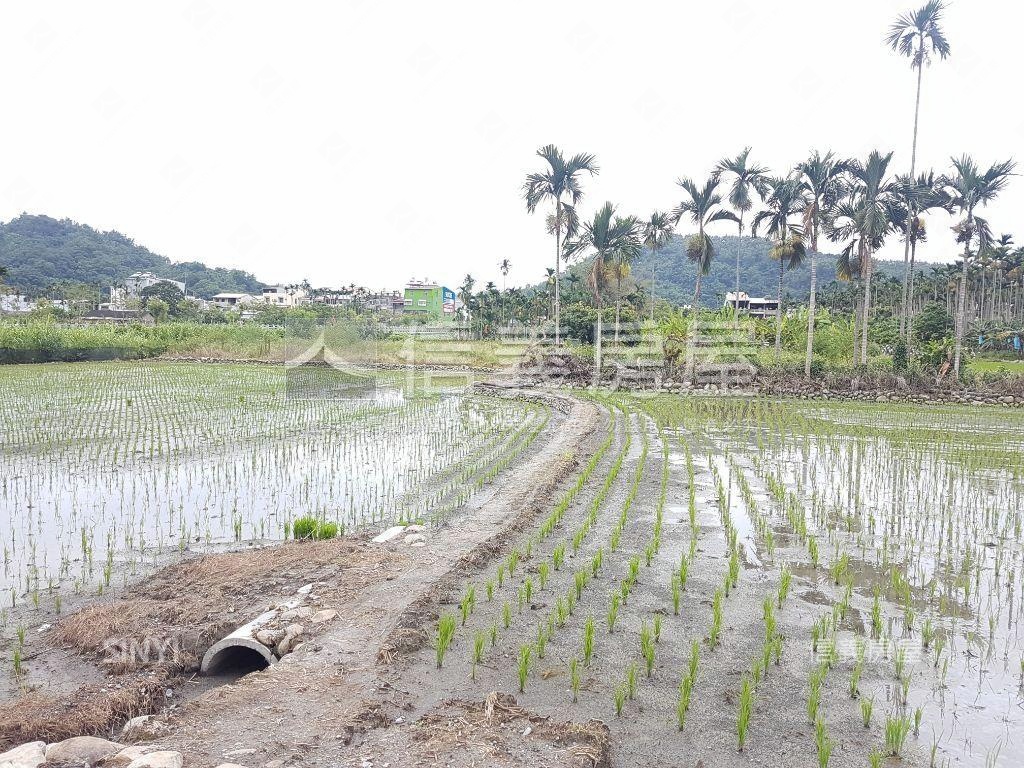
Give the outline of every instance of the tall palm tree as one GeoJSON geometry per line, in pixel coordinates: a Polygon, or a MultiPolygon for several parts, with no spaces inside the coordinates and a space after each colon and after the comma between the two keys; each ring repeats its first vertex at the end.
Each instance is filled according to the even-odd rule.
{"type": "MultiPolygon", "coordinates": [[[[752,148],[747,146],[734,158],[722,158],[712,171],[713,176],[718,182],[724,176],[731,177],[728,195],[728,202],[738,213],[738,235],[742,238],[744,230],[744,217],[753,207],[751,192],[756,192],[762,199],[768,191],[768,168],[751,162],[749,156],[752,148]]],[[[735,272],[734,310],[738,313],[740,285],[740,249],[737,249],[735,272]]]]}
{"type": "Polygon", "coordinates": [[[739,217],[722,207],[722,197],[717,191],[718,182],[713,175],[700,188],[691,178],[680,178],[677,182],[687,194],[687,199],[683,200],[671,213],[676,226],[684,215],[688,216],[692,223],[698,226],[698,232],[687,239],[686,250],[688,259],[696,265],[697,273],[693,302],[694,312],[698,311],[702,277],[709,272],[715,253],[713,243],[704,230],[712,222],[726,220],[739,223],[739,217]]]}
{"type": "Polygon", "coordinates": [[[957,234],[957,241],[964,244],[964,255],[957,301],[955,333],[954,371],[959,376],[962,353],[962,346],[966,323],[966,299],[968,270],[972,244],[977,244],[979,253],[986,249],[991,239],[991,233],[986,221],[976,215],[976,209],[987,205],[1005,188],[1015,168],[1013,160],[996,163],[983,172],[972,157],[965,155],[959,158],[952,158],[954,169],[952,174],[944,175],[939,181],[939,186],[948,194],[951,207],[958,212],[960,220],[954,229],[957,234]]]}
{"type": "Polygon", "coordinates": [[[823,155],[816,149],[807,160],[798,164],[795,170],[805,190],[805,206],[803,212],[803,227],[810,240],[810,289],[808,309],[808,328],[804,372],[805,378],[810,378],[815,328],[817,276],[816,257],[821,229],[829,210],[834,206],[842,194],[844,174],[850,169],[847,161],[837,159],[831,151],[823,155]]]}
{"type": "Polygon", "coordinates": [[[673,223],[669,214],[655,210],[643,224],[643,243],[652,253],[651,293],[650,300],[650,320],[654,321],[656,265],[658,251],[670,242],[673,236],[673,223]]]}
{"type": "Polygon", "coordinates": [[[874,252],[880,247],[899,219],[894,182],[886,176],[893,152],[883,155],[873,150],[864,163],[853,161],[850,165],[850,175],[854,182],[848,187],[855,215],[854,219],[862,252],[860,264],[860,273],[863,289],[861,343],[860,358],[862,363],[867,363],[868,333],[870,325],[874,252]]]}
{"type": "Polygon", "coordinates": [[[582,225],[578,238],[567,243],[565,251],[570,258],[590,249],[595,253],[588,277],[588,282],[597,310],[597,325],[595,343],[596,381],[600,380],[602,360],[603,308],[603,292],[610,274],[610,259],[616,259],[630,261],[638,256],[641,251],[641,225],[635,217],[616,217],[613,203],[607,202],[595,213],[593,220],[582,225]]]}
{"type": "Polygon", "coordinates": [[[770,191],[765,200],[765,210],[759,211],[753,219],[751,231],[755,238],[761,226],[774,242],[769,255],[779,262],[779,272],[777,296],[775,354],[777,358],[781,351],[782,305],[783,281],[786,267],[795,268],[801,264],[806,252],[803,240],[803,225],[792,220],[801,216],[807,204],[803,184],[796,175],[785,178],[773,178],[768,181],[770,191]]]}
{"type": "MultiPolygon", "coordinates": [[[[922,77],[924,65],[937,55],[942,61],[950,55],[951,47],[941,27],[942,16],[946,5],[942,0],[930,0],[926,4],[914,11],[901,14],[891,26],[885,41],[894,51],[909,59],[913,70],[917,71],[911,162],[908,178],[914,179],[916,175],[916,157],[922,77]]],[[[905,249],[904,256],[904,285],[909,285],[909,256],[912,244],[912,234],[910,230],[916,217],[912,210],[905,223],[904,232],[905,249]]],[[[900,330],[909,335],[907,313],[901,312],[900,330]]]]}
{"type": "Polygon", "coordinates": [[[504,258],[499,265],[499,269],[503,277],[503,284],[502,288],[503,292],[506,288],[506,284],[507,276],[511,268],[511,263],[508,258],[504,258]]]}
{"type": "Polygon", "coordinates": [[[473,289],[475,285],[475,280],[471,274],[467,273],[464,278],[463,282],[459,289],[459,297],[463,304],[467,323],[468,333],[472,334],[473,306],[473,289]]]}
{"type": "Polygon", "coordinates": [[[587,153],[579,153],[566,161],[561,151],[553,145],[546,145],[536,152],[548,165],[543,172],[528,174],[523,186],[523,192],[528,212],[532,214],[546,200],[554,203],[556,249],[554,295],[555,345],[560,344],[560,261],[562,254],[563,221],[565,197],[573,208],[573,214],[583,195],[581,180],[583,174],[588,173],[592,176],[599,172],[595,156],[587,153]]]}

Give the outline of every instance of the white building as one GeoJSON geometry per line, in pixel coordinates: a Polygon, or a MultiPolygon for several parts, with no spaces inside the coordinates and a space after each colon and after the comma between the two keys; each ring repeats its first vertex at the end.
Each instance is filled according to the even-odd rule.
{"type": "Polygon", "coordinates": [[[219,293],[212,297],[211,302],[214,306],[223,309],[232,309],[259,301],[260,299],[249,294],[243,293],[219,293]]]}
{"type": "Polygon", "coordinates": [[[279,285],[265,287],[262,292],[262,299],[265,303],[282,307],[293,307],[308,303],[309,301],[307,293],[304,289],[297,287],[289,287],[279,285]]]}
{"type": "Polygon", "coordinates": [[[778,307],[778,303],[776,299],[762,297],[752,298],[745,291],[737,293],[727,291],[723,305],[724,308],[736,308],[741,313],[760,318],[775,317],[778,307]]]}
{"type": "Polygon", "coordinates": [[[31,312],[37,306],[36,302],[30,300],[27,296],[16,294],[5,294],[0,296],[0,312],[16,314],[31,312]]]}
{"type": "Polygon", "coordinates": [[[175,287],[184,294],[186,286],[184,282],[158,276],[151,272],[135,272],[124,279],[123,284],[110,286],[110,295],[109,308],[123,308],[130,301],[136,301],[141,299],[143,290],[159,283],[167,283],[175,287]]]}

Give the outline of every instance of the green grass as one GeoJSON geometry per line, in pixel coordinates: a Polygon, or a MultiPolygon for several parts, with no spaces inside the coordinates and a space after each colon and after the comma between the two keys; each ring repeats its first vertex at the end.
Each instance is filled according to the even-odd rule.
{"type": "Polygon", "coordinates": [[[977,359],[970,361],[969,366],[970,370],[980,373],[1005,373],[1024,374],[1024,360],[1006,360],[977,359]]]}

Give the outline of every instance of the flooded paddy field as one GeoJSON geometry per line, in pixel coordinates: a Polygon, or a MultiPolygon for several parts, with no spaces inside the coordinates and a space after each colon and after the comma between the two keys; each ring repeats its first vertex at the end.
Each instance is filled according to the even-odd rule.
{"type": "Polygon", "coordinates": [[[379,373],[361,378],[322,367],[298,382],[281,366],[168,363],[107,363],[0,367],[0,528],[3,532],[0,592],[8,609],[21,602],[54,603],[64,589],[98,594],[161,556],[290,539],[294,520],[308,515],[334,525],[340,535],[405,521],[441,522],[529,445],[548,419],[543,406],[464,394],[467,378],[379,373]]]}

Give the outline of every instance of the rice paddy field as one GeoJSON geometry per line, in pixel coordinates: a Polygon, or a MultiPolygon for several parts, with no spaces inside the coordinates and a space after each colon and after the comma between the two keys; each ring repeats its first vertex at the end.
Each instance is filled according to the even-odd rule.
{"type": "Polygon", "coordinates": [[[102,594],[147,566],[178,554],[286,540],[297,517],[313,516],[342,535],[404,521],[441,523],[531,444],[548,419],[543,406],[464,394],[467,377],[379,375],[364,379],[321,367],[298,378],[280,366],[134,362],[0,366],[0,528],[3,532],[0,582],[6,610],[22,603],[59,608],[62,592],[102,594]]]}
{"type": "Polygon", "coordinates": [[[1019,766],[1024,745],[1024,641],[1020,628],[1024,582],[1024,416],[1019,410],[663,396],[647,398],[608,395],[595,398],[607,415],[606,432],[587,463],[548,514],[499,561],[464,583],[432,632],[435,642],[403,675],[402,684],[472,700],[494,689],[516,695],[518,705],[548,716],[607,722],[615,765],[758,765],[841,766],[1019,766]]]}

